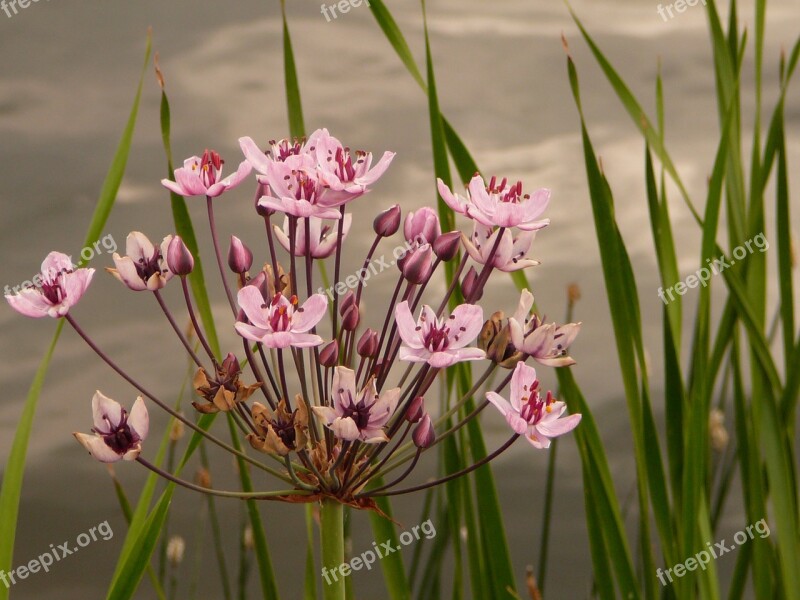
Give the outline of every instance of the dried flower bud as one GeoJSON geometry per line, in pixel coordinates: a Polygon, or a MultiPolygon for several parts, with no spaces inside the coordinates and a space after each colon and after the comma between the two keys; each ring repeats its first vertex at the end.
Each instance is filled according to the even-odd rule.
{"type": "Polygon", "coordinates": [[[179,420],[175,419],[172,424],[169,437],[171,442],[176,442],[183,438],[185,431],[185,427],[183,422],[179,420]]]}
{"type": "Polygon", "coordinates": [[[435,210],[429,207],[424,207],[419,210],[408,214],[404,223],[404,236],[407,241],[413,242],[422,239],[426,242],[432,244],[441,234],[441,225],[437,214],[435,210]]]}
{"type": "Polygon", "coordinates": [[[424,406],[424,396],[417,396],[412,401],[405,414],[405,418],[409,423],[418,423],[425,413],[424,406]]]}
{"type": "Polygon", "coordinates": [[[342,327],[347,331],[354,331],[358,326],[360,318],[358,307],[353,303],[346,310],[342,317],[342,327]]]}
{"type": "Polygon", "coordinates": [[[426,413],[422,418],[412,434],[412,438],[416,447],[423,449],[429,448],[434,442],[436,438],[434,428],[431,420],[429,414],[426,413]]]}
{"type": "Polygon", "coordinates": [[[394,235],[399,229],[401,217],[401,208],[396,204],[379,214],[374,220],[373,224],[373,228],[377,235],[384,237],[388,237],[394,235]]]}
{"type": "Polygon", "coordinates": [[[470,267],[461,284],[462,292],[465,298],[469,299],[473,302],[479,301],[482,296],[482,290],[478,291],[476,296],[472,296],[475,294],[478,280],[478,275],[474,267],[470,267]]]}
{"type": "Polygon", "coordinates": [[[254,537],[253,530],[251,526],[247,526],[243,532],[242,539],[242,543],[245,550],[249,551],[253,550],[254,546],[254,537]]]}
{"type": "Polygon", "coordinates": [[[432,272],[432,259],[433,253],[430,244],[425,244],[412,250],[407,254],[402,263],[401,268],[404,277],[410,282],[414,284],[422,284],[429,278],[432,272]]]}
{"type": "Polygon", "coordinates": [[[567,291],[568,301],[570,305],[575,304],[581,297],[581,293],[579,285],[577,283],[573,283],[568,285],[567,291]]]}
{"type": "Polygon", "coordinates": [[[242,274],[248,271],[252,265],[253,261],[253,254],[245,244],[237,236],[231,236],[231,241],[228,254],[228,264],[233,273],[242,274]]]}
{"type": "Polygon", "coordinates": [[[462,233],[459,231],[453,231],[441,235],[433,242],[433,251],[440,260],[447,262],[453,259],[456,255],[460,247],[462,233]]]}
{"type": "Polygon", "coordinates": [[[372,357],[377,356],[379,339],[376,331],[370,328],[368,328],[362,335],[357,344],[357,351],[360,357],[372,357]]]}
{"type": "Polygon", "coordinates": [[[212,482],[210,473],[207,469],[203,468],[199,468],[195,476],[195,480],[196,484],[204,488],[210,489],[212,485],[212,482]]]}
{"type": "Polygon", "coordinates": [[[319,353],[319,362],[325,367],[331,368],[337,365],[339,353],[339,346],[337,340],[333,340],[325,345],[319,353]]]}
{"type": "Polygon", "coordinates": [[[179,276],[185,276],[192,272],[194,265],[194,261],[191,253],[180,236],[175,235],[170,242],[167,251],[167,264],[170,270],[175,274],[179,276]]]}

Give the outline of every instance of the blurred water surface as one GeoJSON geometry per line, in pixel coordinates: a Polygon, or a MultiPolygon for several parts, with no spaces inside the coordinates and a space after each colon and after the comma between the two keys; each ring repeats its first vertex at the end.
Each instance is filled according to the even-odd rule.
{"type": "MultiPolygon", "coordinates": [[[[127,116],[141,61],[145,31],[152,24],[172,106],[173,148],[177,159],[214,146],[233,164],[239,157],[236,138],[249,134],[262,142],[287,135],[278,2],[208,3],[146,0],[134,3],[93,1],[36,3],[9,18],[0,13],[0,201],[2,205],[0,285],[14,286],[31,277],[51,248],[78,255],[99,187],[127,116]]],[[[444,0],[429,3],[429,19],[442,108],[485,171],[522,179],[528,187],[552,187],[551,226],[538,236],[531,254],[543,263],[528,273],[539,307],[555,320],[563,316],[566,284],[578,282],[584,295],[575,312],[584,325],[572,353],[579,363],[574,369],[608,442],[613,474],[622,498],[630,494],[633,470],[625,411],[586,186],[575,110],[569,92],[560,35],[565,32],[580,73],[588,122],[616,196],[617,214],[639,278],[648,348],[656,366],[660,357],[660,300],[642,179],[642,142],[585,49],[564,6],[559,2],[444,0]]],[[[426,101],[363,5],[328,22],[314,3],[289,0],[288,6],[308,129],[324,126],[353,147],[398,152],[390,171],[358,206],[345,263],[354,271],[372,238],[364,233],[375,211],[397,202],[407,211],[434,200],[426,101]]],[[[71,331],[64,331],[43,392],[30,450],[15,563],[20,564],[108,519],[116,537],[91,546],[15,586],[14,598],[102,598],[125,529],[104,469],[88,459],[69,434],[90,427],[89,400],[96,387],[128,404],[135,394],[98,361],[71,331]]],[[[694,7],[664,23],[651,1],[582,1],[572,4],[649,110],[652,106],[657,61],[660,56],[666,88],[668,145],[695,201],[701,207],[718,129],[711,61],[702,6],[694,7]]],[[[185,363],[152,298],[132,294],[101,272],[75,314],[104,348],[150,387],[167,397],[177,392],[185,363]]],[[[159,182],[165,171],[158,125],[158,89],[149,71],[126,180],[105,231],[122,247],[128,230],[137,229],[159,239],[171,231],[169,203],[159,182]]],[[[548,587],[554,598],[586,597],[591,584],[579,464],[571,439],[561,445],[548,587]]],[[[537,560],[545,455],[519,443],[495,464],[516,571],[537,560]]],[[[6,390],[0,408],[0,461],[5,462],[27,389],[55,326],[50,320],[30,321],[15,315],[3,302],[0,374],[6,390]]],[[[298,598],[304,556],[302,515],[293,507],[270,505],[264,511],[279,579],[286,598],[298,598]]],[[[794,0],[770,2],[765,55],[766,107],[775,96],[778,53],[800,32],[800,11],[794,0]]],[[[264,259],[261,223],[252,213],[252,190],[242,187],[217,203],[223,239],[235,232],[264,259]]],[[[688,274],[700,248],[696,228],[683,205],[673,204],[681,269],[688,274]]],[[[403,0],[389,4],[418,59],[423,53],[419,4],[403,0]]],[[[191,558],[195,521],[205,502],[191,494],[179,494],[172,530],[189,538],[191,558]]],[[[501,276],[483,300],[486,308],[514,309],[516,292],[501,276]]],[[[368,283],[369,306],[384,307],[395,277],[387,272],[368,283]]],[[[361,571],[353,575],[360,599],[380,596],[381,574],[361,571]]],[[[192,205],[210,281],[216,281],[201,203],[192,205]]],[[[200,598],[219,597],[210,547],[206,546],[200,598]]],[[[416,525],[421,498],[406,497],[395,505],[401,522],[416,525]]],[[[355,515],[353,551],[369,548],[373,539],[364,516],[355,515]]],[[[127,464],[116,469],[134,498],[142,481],[142,470],[127,464]]],[[[787,124],[796,132],[799,118],[796,87],[787,102],[787,124]]],[[[500,418],[484,416],[491,444],[505,434],[500,418]]],[[[225,522],[238,525],[241,515],[238,503],[220,503],[225,522]]],[[[231,321],[216,283],[212,295],[222,326],[231,321]]],[[[745,525],[734,496],[727,529],[734,531],[745,525]]],[[[752,106],[752,63],[746,62],[745,106],[752,106]]],[[[215,462],[218,484],[228,482],[229,459],[215,462]]],[[[652,376],[657,405],[662,401],[660,373],[652,376]]],[[[91,263],[99,272],[112,261],[105,253],[91,263]]],[[[187,580],[196,567],[190,557],[181,574],[187,580]]],[[[732,557],[716,565],[723,574],[733,567],[732,557]]],[[[787,140],[795,157],[799,146],[796,134],[787,140]]],[[[227,331],[222,338],[230,347],[237,339],[227,331]]],[[[546,384],[553,385],[553,374],[541,369],[546,384]]],[[[149,598],[146,583],[137,598],[149,598]]],[[[752,31],[752,14],[742,16],[752,31]]],[[[689,293],[687,315],[695,304],[689,293]]]]}

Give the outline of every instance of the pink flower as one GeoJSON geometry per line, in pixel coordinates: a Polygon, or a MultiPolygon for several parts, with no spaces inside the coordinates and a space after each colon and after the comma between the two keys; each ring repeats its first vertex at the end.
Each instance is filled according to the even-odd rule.
{"type": "Polygon", "coordinates": [[[427,305],[423,306],[419,319],[415,322],[406,300],[396,306],[395,313],[396,322],[403,343],[399,351],[399,359],[414,362],[426,362],[434,368],[444,368],[461,361],[470,360],[477,360],[485,358],[485,352],[477,348],[466,348],[467,344],[474,340],[482,328],[484,323],[482,307],[475,305],[463,304],[455,308],[449,318],[442,320],[437,319],[434,311],[427,305]]]}
{"type": "MultiPolygon", "coordinates": [[[[323,221],[316,217],[309,217],[310,247],[310,253],[313,258],[321,259],[329,257],[335,251],[338,240],[338,224],[333,226],[323,225],[323,221]]],[[[295,245],[295,256],[306,256],[306,227],[304,221],[298,221],[296,228],[295,245]]],[[[282,229],[275,225],[273,227],[276,238],[282,247],[288,252],[290,251],[290,226],[288,215],[284,220],[282,229]]],[[[345,214],[343,218],[341,242],[345,239],[349,231],[352,220],[352,214],[345,214]]]]}
{"type": "Polygon", "coordinates": [[[238,291],[238,302],[251,324],[239,321],[235,325],[236,331],[243,337],[250,340],[263,343],[267,348],[310,347],[322,344],[323,340],[320,336],[308,333],[324,316],[327,306],[327,300],[324,294],[314,294],[299,308],[296,295],[288,299],[282,294],[276,293],[268,304],[257,286],[247,285],[238,291]]]}
{"type": "Polygon", "coordinates": [[[331,395],[333,406],[314,406],[313,410],[333,432],[337,438],[350,441],[357,440],[367,443],[378,443],[390,441],[383,428],[396,409],[400,396],[400,388],[389,389],[379,395],[376,389],[375,379],[371,378],[360,392],[357,392],[355,374],[353,370],[342,366],[337,366],[334,371],[331,395]]]}
{"type": "Polygon", "coordinates": [[[258,202],[258,206],[264,208],[285,213],[292,216],[305,218],[311,216],[330,219],[339,219],[341,215],[338,206],[344,202],[328,202],[325,196],[325,189],[316,178],[316,174],[307,168],[297,168],[294,161],[281,162],[269,161],[267,165],[265,177],[259,177],[259,181],[267,186],[268,195],[263,196],[258,202]]]}
{"type": "MultiPolygon", "coordinates": [[[[502,229],[502,237],[492,260],[492,266],[501,271],[510,272],[540,264],[536,260],[525,258],[535,237],[535,231],[521,231],[515,236],[507,229],[502,229]]],[[[464,245],[471,258],[478,263],[485,265],[489,259],[501,229],[494,229],[475,222],[471,238],[464,237],[464,245]]]]}
{"type": "Polygon", "coordinates": [[[476,174],[469,183],[466,197],[457,196],[439,178],[438,189],[443,199],[455,212],[465,215],[486,226],[517,227],[526,231],[534,231],[549,225],[549,219],[535,220],[546,210],[551,192],[545,188],[536,190],[533,195],[523,194],[521,181],[509,186],[505,177],[498,185],[494,176],[487,187],[481,175],[476,174]]]}
{"type": "Polygon", "coordinates": [[[241,162],[236,172],[223,179],[220,179],[224,162],[218,153],[209,150],[205,150],[202,157],[193,156],[184,161],[184,166],[174,171],[175,182],[165,178],[161,182],[163,186],[176,193],[183,196],[201,196],[216,197],[240,184],[249,174],[252,168],[250,163],[246,160],[241,162]]]}
{"type": "Polygon", "coordinates": [[[96,391],[92,403],[94,426],[93,431],[95,435],[89,435],[81,433],[73,433],[75,437],[94,458],[105,463],[112,463],[121,460],[133,461],[138,457],[142,449],[142,442],[146,439],[149,429],[149,417],[143,398],[137,397],[130,414],[117,402],[96,391]]]}
{"type": "Polygon", "coordinates": [[[274,161],[283,162],[289,160],[296,160],[291,158],[297,156],[307,156],[311,154],[307,143],[303,140],[296,140],[283,139],[277,142],[274,140],[269,140],[270,149],[265,152],[261,150],[252,138],[246,136],[239,139],[240,147],[246,159],[250,164],[254,168],[262,175],[266,174],[270,163],[274,161]]]}
{"type": "Polygon", "coordinates": [[[41,272],[38,276],[34,277],[34,281],[41,280],[41,287],[27,287],[16,293],[5,295],[6,300],[13,309],[26,316],[36,318],[48,316],[55,318],[62,317],[68,313],[69,309],[77,303],[85,292],[91,281],[95,270],[85,268],[75,269],[70,257],[58,252],[50,252],[42,263],[41,272]]]}
{"type": "Polygon", "coordinates": [[[514,431],[523,436],[536,448],[548,448],[552,438],[567,433],[576,427],[581,419],[581,414],[576,414],[560,418],[567,408],[564,403],[553,399],[550,390],[543,401],[538,393],[539,384],[535,369],[519,362],[513,374],[510,385],[510,402],[498,394],[492,391],[486,393],[486,397],[500,412],[514,431]]]}
{"type": "Polygon", "coordinates": [[[345,202],[353,199],[365,193],[370,185],[374,183],[385,173],[396,153],[386,151],[378,163],[371,169],[372,153],[360,151],[354,153],[348,148],[343,146],[339,140],[329,134],[328,129],[320,129],[311,134],[307,143],[309,149],[316,156],[318,178],[321,184],[328,189],[326,193],[328,201],[345,202]]]}
{"type": "Polygon", "coordinates": [[[168,265],[167,260],[169,246],[174,236],[169,235],[165,237],[159,246],[154,246],[146,236],[140,232],[134,231],[129,234],[126,239],[126,248],[127,256],[121,257],[117,252],[112,255],[116,268],[105,269],[130,289],[136,291],[153,291],[163,288],[173,275],[168,265]]]}
{"type": "Polygon", "coordinates": [[[534,300],[533,296],[527,289],[522,291],[518,307],[515,313],[509,320],[509,324],[512,341],[517,350],[524,352],[532,357],[538,362],[547,366],[558,367],[574,365],[576,361],[567,355],[568,348],[580,331],[580,323],[573,323],[562,325],[558,325],[554,323],[546,324],[536,315],[530,313],[534,300]]]}

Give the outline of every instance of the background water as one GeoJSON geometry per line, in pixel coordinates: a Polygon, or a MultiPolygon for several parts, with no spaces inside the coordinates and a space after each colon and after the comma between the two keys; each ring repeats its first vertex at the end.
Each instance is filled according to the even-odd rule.
{"type": "MultiPolygon", "coordinates": [[[[9,19],[0,12],[0,200],[2,204],[0,285],[14,286],[31,277],[51,248],[78,255],[97,194],[125,121],[140,66],[146,27],[152,24],[173,110],[173,150],[181,158],[212,145],[232,163],[238,159],[237,137],[249,134],[262,141],[287,135],[278,2],[199,3],[186,1],[96,2],[37,2],[9,19]]],[[[580,363],[573,369],[601,425],[619,495],[629,496],[634,466],[585,179],[576,114],[569,92],[560,35],[565,32],[580,73],[588,123],[616,196],[618,218],[639,278],[646,341],[654,366],[660,364],[660,300],[642,179],[643,144],[583,45],[565,7],[557,2],[446,0],[429,3],[429,19],[442,108],[486,172],[522,178],[528,187],[552,187],[551,226],[538,236],[532,255],[543,263],[529,273],[539,306],[554,318],[562,318],[567,283],[578,282],[584,295],[575,312],[584,325],[572,353],[580,363]]],[[[398,152],[393,166],[357,212],[348,258],[353,271],[372,238],[361,234],[375,211],[398,201],[407,211],[434,200],[426,101],[363,6],[327,23],[316,4],[289,0],[288,7],[308,130],[324,125],[353,147],[398,152]]],[[[128,403],[135,397],[69,330],[64,332],[44,389],[30,448],[15,560],[17,566],[108,519],[117,535],[110,541],[96,543],[14,587],[14,598],[101,598],[123,539],[124,526],[105,470],[88,459],[69,434],[89,426],[89,399],[96,388],[128,403]]],[[[576,1],[573,6],[648,109],[652,106],[657,60],[662,61],[667,109],[667,142],[695,202],[701,206],[718,132],[711,62],[703,10],[699,5],[665,23],[650,0],[576,1]]],[[[151,298],[132,295],[101,272],[75,315],[110,354],[164,396],[177,390],[183,361],[151,298]]],[[[159,181],[164,172],[158,121],[158,90],[150,70],[126,178],[105,231],[122,247],[128,230],[138,229],[157,239],[171,231],[169,204],[159,181]]],[[[552,598],[586,597],[592,577],[585,532],[580,467],[572,440],[561,443],[548,589],[552,598]]],[[[518,443],[495,464],[516,571],[537,560],[541,498],[547,456],[518,443]]],[[[5,463],[26,391],[55,326],[50,320],[29,321],[4,306],[0,307],[0,376],[5,388],[0,407],[0,460],[5,463]]],[[[263,509],[278,575],[286,598],[298,597],[304,554],[302,512],[271,504],[263,509]]],[[[768,13],[764,104],[769,107],[777,89],[777,56],[800,32],[800,11],[794,0],[775,0],[768,13]]],[[[239,235],[264,258],[259,219],[252,218],[250,189],[242,188],[219,202],[220,231],[239,235]]],[[[671,205],[683,275],[695,269],[700,241],[689,214],[677,200],[671,205]]],[[[423,53],[419,4],[403,0],[390,5],[417,58],[423,53]]],[[[173,530],[193,541],[196,518],[204,503],[195,495],[178,493],[173,530]]],[[[513,285],[498,278],[483,304],[509,310],[515,305],[513,285]]],[[[353,575],[361,599],[380,597],[381,575],[376,571],[353,575]]],[[[370,548],[373,536],[363,515],[354,516],[354,553],[370,548]]],[[[401,523],[416,525],[421,497],[407,497],[395,504],[401,523]]],[[[395,276],[387,274],[370,282],[371,303],[382,307],[395,276]]],[[[202,598],[217,597],[211,548],[206,546],[202,598]]],[[[142,469],[127,464],[116,469],[133,497],[141,486],[142,469]]],[[[735,493],[721,535],[746,526],[735,493]]],[[[787,101],[786,120],[794,133],[800,119],[796,86],[787,101]]],[[[491,444],[506,434],[500,418],[484,416],[491,444]]],[[[239,524],[239,505],[219,503],[226,523],[239,524]]],[[[752,105],[751,62],[746,62],[745,112],[752,105]]],[[[226,484],[229,460],[216,460],[215,481],[226,484]]],[[[662,404],[661,373],[653,369],[654,403],[662,404]]],[[[215,310],[226,323],[224,299],[214,287],[215,310]]],[[[716,565],[725,576],[735,560],[727,555],[716,565]]],[[[201,236],[204,207],[191,204],[201,236]]],[[[215,280],[209,245],[203,244],[209,277],[215,280]]],[[[91,264],[100,271],[111,259],[103,254],[91,264]]],[[[791,155],[797,157],[798,136],[788,137],[791,155]]],[[[685,300],[690,315],[696,299],[690,291],[685,300]]],[[[745,11],[742,17],[752,31],[753,17],[745,11]]],[[[555,378],[542,368],[546,385],[555,378]]]]}

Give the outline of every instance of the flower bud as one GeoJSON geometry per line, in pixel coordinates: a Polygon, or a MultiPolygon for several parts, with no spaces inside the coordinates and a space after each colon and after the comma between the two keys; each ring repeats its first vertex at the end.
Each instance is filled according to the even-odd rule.
{"type": "Polygon", "coordinates": [[[239,362],[235,355],[231,353],[228,353],[223,361],[221,366],[222,370],[222,374],[227,377],[232,379],[241,373],[241,367],[239,362]]]}
{"type": "Polygon", "coordinates": [[[242,274],[248,271],[252,265],[253,261],[253,254],[245,244],[237,236],[231,236],[231,241],[228,254],[228,264],[233,273],[242,274]]]}
{"type": "Polygon", "coordinates": [[[432,250],[430,244],[425,244],[408,253],[402,262],[401,269],[404,277],[410,282],[414,284],[420,284],[425,282],[430,277],[432,270],[432,250]]]}
{"type": "Polygon", "coordinates": [[[416,446],[421,449],[429,448],[434,442],[436,438],[434,428],[431,420],[429,414],[426,413],[422,418],[412,434],[412,438],[416,446]]]}
{"type": "Polygon", "coordinates": [[[195,479],[196,484],[202,487],[210,489],[212,485],[212,482],[210,473],[206,468],[201,468],[196,472],[195,479]]]}
{"type": "Polygon", "coordinates": [[[406,218],[404,224],[404,236],[409,242],[417,241],[421,244],[426,243],[433,243],[441,233],[441,228],[438,216],[435,210],[429,207],[424,207],[417,211],[409,213],[406,218]]]}
{"type": "Polygon", "coordinates": [[[373,228],[377,235],[384,237],[388,237],[394,235],[397,231],[399,229],[401,217],[401,208],[396,204],[379,214],[374,220],[373,224],[373,228]]]}
{"type": "Polygon", "coordinates": [[[352,302],[342,316],[342,326],[345,331],[353,331],[357,328],[360,321],[360,317],[358,308],[356,304],[352,302]]]}
{"type": "Polygon", "coordinates": [[[168,542],[166,552],[167,559],[173,568],[176,568],[183,560],[186,545],[184,539],[180,536],[171,536],[168,542]]]}
{"type": "Polygon", "coordinates": [[[424,406],[424,396],[417,396],[412,401],[405,414],[405,418],[409,423],[418,423],[425,413],[424,406]]]}
{"type": "Polygon", "coordinates": [[[439,236],[433,243],[433,251],[440,260],[447,262],[453,259],[456,255],[460,247],[462,233],[459,231],[453,231],[439,236]]]}
{"type": "Polygon", "coordinates": [[[258,215],[263,217],[267,217],[275,213],[275,211],[266,207],[261,205],[260,201],[265,195],[269,195],[269,186],[259,182],[257,192],[255,196],[255,209],[258,215]]]}
{"type": "Polygon", "coordinates": [[[319,353],[319,362],[325,367],[331,368],[337,365],[339,353],[339,346],[337,340],[333,340],[325,345],[319,353]]]}
{"type": "Polygon", "coordinates": [[[478,301],[482,296],[482,290],[478,291],[476,296],[472,296],[475,294],[478,280],[478,275],[474,267],[470,267],[470,268],[466,275],[462,281],[461,286],[464,297],[474,302],[478,301]]]}
{"type": "Polygon", "coordinates": [[[356,298],[354,293],[352,290],[348,290],[341,300],[339,304],[339,314],[343,317],[350,307],[354,305],[356,298]]]}
{"type": "Polygon", "coordinates": [[[175,235],[168,245],[167,256],[167,263],[170,271],[179,276],[185,276],[192,272],[194,265],[194,261],[191,253],[180,236],[175,235]]]}
{"type": "Polygon", "coordinates": [[[376,331],[370,328],[368,328],[362,335],[357,344],[357,351],[360,357],[373,357],[377,355],[379,338],[376,331]]]}

